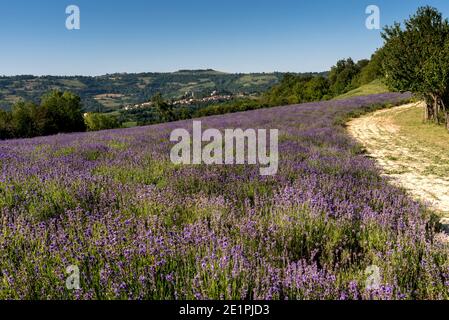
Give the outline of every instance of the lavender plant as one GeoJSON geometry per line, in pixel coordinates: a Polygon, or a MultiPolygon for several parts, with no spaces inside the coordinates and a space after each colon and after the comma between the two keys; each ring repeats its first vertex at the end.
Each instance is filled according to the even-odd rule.
{"type": "Polygon", "coordinates": [[[280,130],[279,153],[279,173],[275,176],[260,176],[257,166],[178,166],[169,161],[170,148],[169,135],[174,128],[191,128],[191,121],[164,124],[121,130],[62,135],[0,142],[0,299],[437,299],[448,298],[449,270],[446,245],[435,240],[437,230],[432,213],[382,177],[374,161],[362,155],[359,145],[346,134],[338,119],[359,112],[366,106],[396,103],[410,96],[392,93],[350,99],[289,106],[204,118],[202,124],[215,128],[275,128],[280,130]],[[80,291],[66,288],[66,267],[75,264],[80,270],[80,291]],[[378,266],[381,278],[378,288],[367,288],[365,269],[372,265],[378,266]]]}

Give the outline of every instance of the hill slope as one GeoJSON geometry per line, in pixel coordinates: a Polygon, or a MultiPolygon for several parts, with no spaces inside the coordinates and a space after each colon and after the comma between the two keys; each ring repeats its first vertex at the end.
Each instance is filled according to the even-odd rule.
{"type": "Polygon", "coordinates": [[[368,84],[364,85],[363,85],[355,89],[341,95],[335,98],[336,99],[345,99],[353,97],[370,95],[373,94],[380,94],[390,92],[390,91],[387,87],[381,80],[377,79],[368,84]]]}
{"type": "Polygon", "coordinates": [[[203,118],[204,128],[279,128],[279,170],[276,176],[261,177],[257,165],[173,165],[170,160],[170,133],[177,128],[192,129],[192,120],[137,128],[65,135],[0,142],[0,177],[0,203],[3,209],[0,225],[0,270],[7,276],[0,289],[0,299],[258,299],[448,299],[447,249],[434,241],[435,229],[426,210],[383,177],[374,161],[360,153],[360,146],[347,135],[344,128],[335,124],[335,119],[368,105],[398,101],[408,96],[392,93],[372,96],[297,105],[203,118]],[[65,290],[66,266],[74,263],[81,272],[81,291],[65,290]],[[366,271],[375,266],[380,270],[381,276],[376,283],[378,290],[366,289],[366,271]]]}

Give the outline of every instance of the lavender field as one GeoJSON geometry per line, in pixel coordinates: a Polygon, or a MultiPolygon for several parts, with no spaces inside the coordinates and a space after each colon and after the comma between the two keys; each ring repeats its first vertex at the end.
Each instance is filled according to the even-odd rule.
{"type": "Polygon", "coordinates": [[[276,176],[263,177],[256,166],[174,166],[169,159],[171,131],[176,128],[190,128],[193,122],[189,121],[127,129],[0,142],[0,299],[434,299],[449,298],[449,268],[446,245],[434,240],[438,230],[432,213],[382,177],[374,161],[363,155],[362,148],[348,136],[340,124],[348,113],[360,112],[362,106],[398,103],[409,96],[391,93],[350,99],[281,107],[205,118],[202,125],[217,128],[279,128],[279,172],[276,176]],[[78,266],[81,273],[81,290],[66,289],[66,268],[69,264],[78,266]],[[380,269],[381,287],[367,290],[365,269],[373,264],[380,269]]]}

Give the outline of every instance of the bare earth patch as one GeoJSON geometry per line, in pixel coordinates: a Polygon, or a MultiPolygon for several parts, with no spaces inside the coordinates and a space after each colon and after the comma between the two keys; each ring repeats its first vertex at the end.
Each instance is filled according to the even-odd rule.
{"type": "Polygon", "coordinates": [[[412,196],[426,203],[432,208],[445,216],[449,217],[449,173],[449,152],[444,152],[440,149],[426,143],[403,130],[397,119],[404,119],[406,114],[415,113],[425,107],[422,103],[413,103],[390,109],[383,110],[352,120],[348,124],[349,133],[364,145],[369,155],[376,159],[382,168],[385,175],[391,177],[393,182],[409,191],[412,196]]]}

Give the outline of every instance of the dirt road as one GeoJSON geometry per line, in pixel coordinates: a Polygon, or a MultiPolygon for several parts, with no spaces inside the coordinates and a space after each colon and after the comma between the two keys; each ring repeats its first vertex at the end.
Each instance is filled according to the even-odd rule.
{"type": "Polygon", "coordinates": [[[348,123],[348,132],[366,147],[368,154],[376,159],[386,175],[392,177],[393,182],[407,189],[412,196],[428,204],[434,209],[449,217],[449,172],[447,168],[449,164],[449,154],[442,154],[436,150],[429,147],[402,133],[399,126],[393,120],[411,108],[423,108],[422,103],[415,103],[380,111],[353,120],[348,123]],[[435,174],[431,172],[447,172],[447,174],[435,174]]]}

